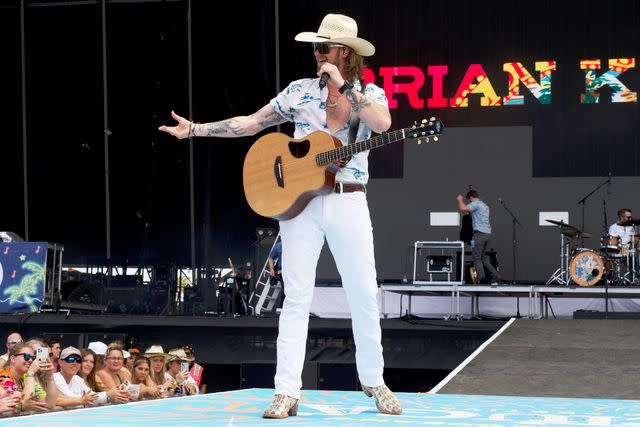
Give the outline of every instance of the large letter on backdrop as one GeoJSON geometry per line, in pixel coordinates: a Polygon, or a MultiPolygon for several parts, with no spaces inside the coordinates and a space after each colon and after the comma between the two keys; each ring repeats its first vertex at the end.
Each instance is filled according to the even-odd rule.
{"type": "Polygon", "coordinates": [[[427,70],[427,74],[432,77],[432,97],[427,99],[427,104],[428,108],[446,108],[448,105],[448,98],[443,98],[443,76],[447,75],[448,71],[448,65],[439,65],[437,66],[428,66],[427,70]]]}
{"type": "Polygon", "coordinates": [[[418,93],[423,84],[425,79],[424,74],[419,68],[412,66],[404,66],[402,67],[381,67],[379,71],[381,77],[383,77],[383,88],[387,96],[389,104],[389,108],[393,109],[397,108],[397,101],[392,95],[396,93],[406,93],[411,107],[415,109],[422,109],[425,101],[419,98],[418,93]],[[403,76],[412,77],[414,81],[407,83],[393,83],[394,76],[403,76]]]}
{"type": "Polygon", "coordinates": [[[611,96],[611,102],[637,102],[637,93],[629,90],[617,77],[629,69],[635,67],[635,58],[618,58],[616,59],[609,59],[609,70],[597,77],[594,70],[600,69],[600,60],[580,60],[580,68],[585,70],[585,93],[581,94],[581,103],[585,104],[594,103],[599,103],[600,94],[596,91],[608,84],[614,91],[611,96]]]}
{"type": "Polygon", "coordinates": [[[450,99],[450,103],[451,107],[468,107],[468,95],[473,94],[482,93],[483,95],[480,100],[481,106],[499,106],[501,102],[501,98],[495,92],[481,64],[471,64],[468,69],[454,97],[450,99]]]}
{"type": "Polygon", "coordinates": [[[519,94],[519,84],[521,81],[541,104],[551,104],[551,74],[556,68],[556,61],[540,61],[535,63],[535,67],[536,71],[540,71],[540,84],[538,84],[525,67],[521,63],[517,62],[507,63],[503,64],[503,71],[509,73],[509,94],[503,98],[503,105],[524,105],[524,97],[519,94]]]}

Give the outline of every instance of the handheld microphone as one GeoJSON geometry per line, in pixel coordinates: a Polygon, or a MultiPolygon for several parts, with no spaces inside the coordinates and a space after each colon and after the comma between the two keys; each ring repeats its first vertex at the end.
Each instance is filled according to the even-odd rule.
{"type": "Polygon", "coordinates": [[[323,73],[320,78],[319,83],[319,88],[322,89],[326,86],[330,77],[328,73],[323,73]]]}

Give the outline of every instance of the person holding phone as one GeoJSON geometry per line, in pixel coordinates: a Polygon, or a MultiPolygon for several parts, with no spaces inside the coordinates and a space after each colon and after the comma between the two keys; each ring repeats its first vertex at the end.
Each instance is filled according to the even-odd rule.
{"type": "Polygon", "coordinates": [[[0,387],[4,389],[6,393],[20,396],[20,402],[17,407],[19,412],[46,412],[53,408],[53,404],[50,408],[46,399],[47,394],[36,382],[35,376],[40,370],[42,366],[46,368],[46,364],[37,359],[36,352],[32,347],[24,343],[18,343],[10,350],[8,365],[4,370],[0,371],[0,387]]]}
{"type": "Polygon", "coordinates": [[[53,380],[54,366],[52,362],[53,353],[43,340],[35,338],[28,340],[25,344],[31,347],[37,355],[40,355],[37,361],[39,367],[34,376],[34,383],[30,382],[25,385],[28,394],[34,394],[37,399],[41,401],[45,401],[49,411],[55,408],[58,393],[53,380]]]}
{"type": "Polygon", "coordinates": [[[189,360],[182,348],[169,350],[169,358],[166,364],[165,378],[173,380],[173,391],[174,395],[192,395],[199,393],[196,381],[191,376],[189,373],[189,360]]]}

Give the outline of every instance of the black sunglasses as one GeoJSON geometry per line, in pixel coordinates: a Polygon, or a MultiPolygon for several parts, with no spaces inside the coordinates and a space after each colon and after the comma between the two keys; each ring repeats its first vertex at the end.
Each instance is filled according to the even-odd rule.
{"type": "Polygon", "coordinates": [[[69,356],[63,359],[65,362],[70,364],[75,362],[76,363],[80,363],[82,362],[82,358],[79,356],[69,356]]]}
{"type": "Polygon", "coordinates": [[[22,355],[24,357],[25,361],[33,360],[34,361],[36,360],[36,356],[34,353],[34,355],[27,353],[21,353],[16,355],[18,356],[22,355]]]}
{"type": "Polygon", "coordinates": [[[325,54],[329,53],[330,49],[334,47],[343,47],[345,46],[339,44],[321,43],[312,43],[312,48],[315,53],[316,49],[320,54],[325,54]]]}

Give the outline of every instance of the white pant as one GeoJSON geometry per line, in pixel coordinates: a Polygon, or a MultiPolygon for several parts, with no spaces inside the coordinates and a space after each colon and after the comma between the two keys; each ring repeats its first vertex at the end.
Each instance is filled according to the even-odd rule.
{"type": "Polygon", "coordinates": [[[372,229],[366,197],[363,192],[335,193],[314,198],[301,214],[290,220],[279,222],[283,248],[282,258],[283,276],[286,296],[279,322],[279,333],[277,343],[277,369],[275,377],[276,394],[283,394],[296,398],[300,397],[301,377],[306,349],[309,312],[314,290],[317,263],[325,238],[334,257],[351,310],[353,331],[356,348],[356,361],[359,378],[362,384],[372,387],[383,385],[383,361],[380,324],[377,300],[377,288],[372,229]]]}

